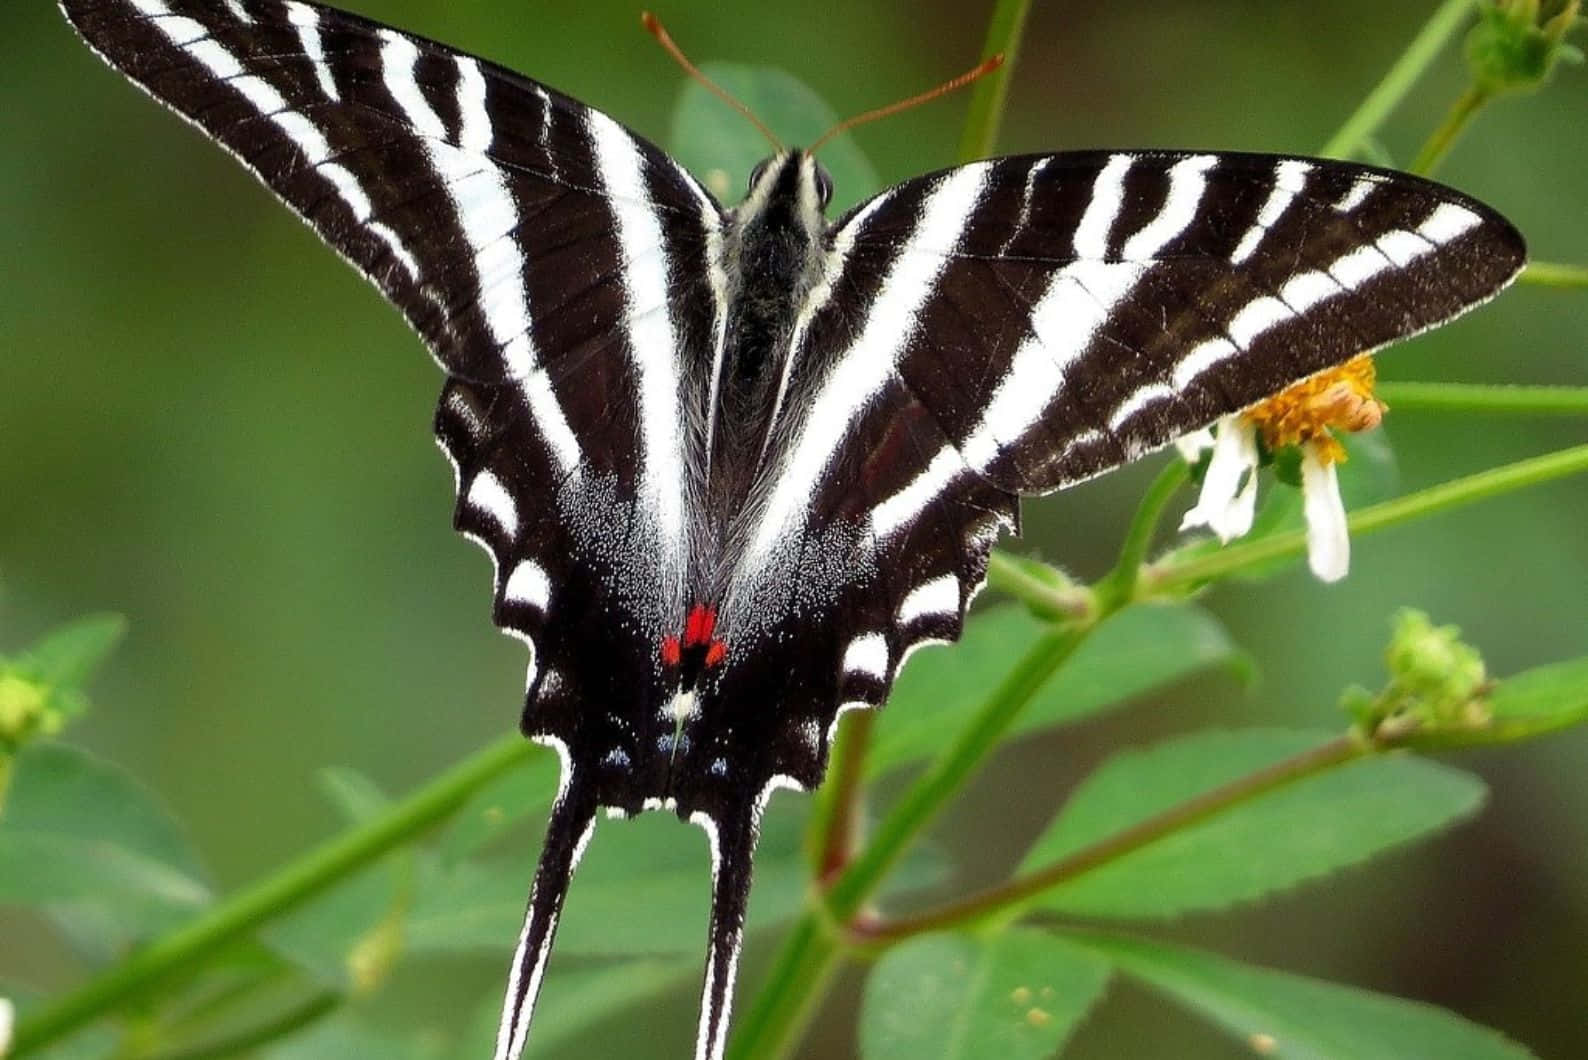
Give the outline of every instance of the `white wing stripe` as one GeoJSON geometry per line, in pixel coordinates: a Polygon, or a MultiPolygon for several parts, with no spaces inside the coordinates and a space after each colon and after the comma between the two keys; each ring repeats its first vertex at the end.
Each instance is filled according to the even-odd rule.
{"type": "Polygon", "coordinates": [[[871,515],[873,530],[879,540],[886,540],[908,525],[953,482],[966,470],[964,462],[953,445],[945,445],[925,468],[909,483],[873,509],[871,515]]]}
{"type": "MultiPolygon", "coordinates": [[[[332,152],[322,133],[302,114],[289,108],[280,93],[265,80],[245,72],[239,60],[195,21],[183,16],[172,16],[163,0],[132,0],[134,6],[176,46],[183,48],[214,75],[244,96],[260,113],[278,127],[337,192],[357,220],[387,244],[396,260],[412,279],[418,276],[417,262],[394,231],[383,223],[369,221],[373,206],[352,172],[331,159],[332,152]]],[[[251,22],[243,12],[237,16],[251,22]]]]}
{"type": "Polygon", "coordinates": [[[492,141],[491,120],[486,109],[483,77],[475,61],[461,54],[454,58],[459,76],[460,146],[448,142],[445,125],[425,98],[415,78],[419,52],[414,42],[393,30],[382,30],[382,75],[387,88],[425,143],[426,153],[440,180],[448,185],[463,234],[474,254],[480,286],[479,308],[511,376],[515,379],[559,468],[566,474],[581,462],[577,441],[539,363],[530,334],[531,320],[523,274],[526,260],[513,234],[519,224],[518,211],[500,166],[485,153],[492,141]]]}
{"type": "Polygon", "coordinates": [[[1085,351],[1097,331],[1118,304],[1129,295],[1149,267],[1141,263],[1080,260],[1057,271],[1031,316],[1031,335],[1021,344],[975,429],[961,447],[965,462],[984,473],[1008,443],[1020,437],[1035,425],[1064,386],[1067,369],[1085,351]]]}
{"type": "Polygon", "coordinates": [[[1122,154],[1112,155],[1095,180],[1089,201],[1075,232],[1073,246],[1076,257],[1082,259],[1103,260],[1107,255],[1107,240],[1124,202],[1124,180],[1134,161],[1133,156],[1122,154]]]}
{"type": "Polygon", "coordinates": [[[1455,203],[1445,202],[1439,204],[1418,228],[1418,233],[1433,243],[1441,245],[1454,239],[1482,223],[1482,219],[1478,214],[1455,203]]]}
{"type": "Polygon", "coordinates": [[[1227,328],[1227,332],[1232,340],[1243,349],[1249,348],[1258,336],[1275,326],[1296,316],[1285,303],[1273,296],[1260,296],[1247,303],[1236,315],[1227,328]]]}
{"type": "Polygon", "coordinates": [[[1305,187],[1307,177],[1313,167],[1309,162],[1287,159],[1278,163],[1275,173],[1275,182],[1254,223],[1243,236],[1230,258],[1231,264],[1240,264],[1250,257],[1266,233],[1280,218],[1305,187]]]}
{"type": "Polygon", "coordinates": [[[916,318],[959,239],[992,170],[988,163],[960,167],[941,180],[927,197],[913,235],[897,255],[868,311],[859,335],[825,379],[798,434],[763,513],[750,552],[752,563],[768,554],[790,525],[794,524],[853,423],[895,371],[897,359],[914,330],[916,318]]]}
{"type": "Polygon", "coordinates": [[[1350,213],[1362,205],[1379,184],[1378,180],[1367,176],[1363,176],[1356,179],[1338,201],[1331,205],[1334,210],[1341,213],[1350,213]]]}
{"type": "Polygon", "coordinates": [[[301,45],[315,69],[316,77],[321,89],[330,100],[337,101],[341,98],[326,58],[320,33],[318,12],[306,4],[293,0],[287,4],[288,20],[297,27],[301,45]]]}
{"type": "Polygon", "coordinates": [[[1165,245],[1185,231],[1194,220],[1208,183],[1206,174],[1216,163],[1216,157],[1209,155],[1193,155],[1176,162],[1168,171],[1169,187],[1163,206],[1151,220],[1125,242],[1120,257],[1126,261],[1148,261],[1156,257],[1165,245]]]}
{"type": "Polygon", "coordinates": [[[1176,391],[1167,384],[1153,383],[1139,387],[1120,403],[1109,419],[1109,428],[1117,432],[1128,420],[1151,404],[1176,397],[1176,391]]]}
{"type": "Polygon", "coordinates": [[[658,216],[645,181],[643,161],[633,140],[613,120],[591,109],[586,123],[596,158],[598,174],[605,185],[617,224],[617,237],[621,249],[625,294],[625,329],[639,384],[639,412],[642,451],[640,472],[642,501],[682,572],[684,541],[683,499],[685,487],[676,337],[670,310],[667,249],[658,216]]]}
{"type": "MultiPolygon", "coordinates": [[[[1372,243],[1343,254],[1324,269],[1297,274],[1284,283],[1277,297],[1265,295],[1250,300],[1235,316],[1228,329],[1228,339],[1216,336],[1197,345],[1176,364],[1171,377],[1174,387],[1180,390],[1190,385],[1207,370],[1247,347],[1266,331],[1330,299],[1361,287],[1369,280],[1392,267],[1404,267],[1481,224],[1482,217],[1467,208],[1449,202],[1439,204],[1414,230],[1392,229],[1372,243]]],[[[1361,178],[1353,188],[1364,187],[1363,197],[1375,184],[1367,178],[1361,178]]]]}
{"type": "Polygon", "coordinates": [[[1200,343],[1189,351],[1176,365],[1172,374],[1173,385],[1178,390],[1183,390],[1205,371],[1239,352],[1239,348],[1223,337],[1216,337],[1200,343]]]}

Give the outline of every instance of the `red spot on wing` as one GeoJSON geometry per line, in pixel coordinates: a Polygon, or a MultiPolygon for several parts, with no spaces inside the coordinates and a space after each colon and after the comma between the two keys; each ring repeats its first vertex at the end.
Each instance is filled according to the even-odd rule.
{"type": "Polygon", "coordinates": [[[712,641],[704,659],[706,667],[715,667],[722,662],[726,654],[726,643],[721,639],[712,641]]]}
{"type": "Polygon", "coordinates": [[[709,642],[715,625],[715,611],[697,603],[690,611],[686,621],[684,643],[685,647],[705,644],[709,642]]]}
{"type": "Polygon", "coordinates": [[[669,635],[663,637],[660,648],[661,660],[666,667],[677,667],[681,660],[681,651],[679,638],[669,635]]]}

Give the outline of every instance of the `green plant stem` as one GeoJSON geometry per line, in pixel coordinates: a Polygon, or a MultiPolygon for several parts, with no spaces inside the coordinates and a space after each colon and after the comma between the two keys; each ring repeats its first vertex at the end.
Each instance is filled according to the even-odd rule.
{"type": "Polygon", "coordinates": [[[1588,266],[1572,264],[1534,261],[1529,263],[1518,278],[1518,282],[1540,286],[1571,289],[1588,288],[1588,266]]]}
{"type": "MultiPolygon", "coordinates": [[[[1582,445],[1491,469],[1358,510],[1349,517],[1348,528],[1355,536],[1569,475],[1588,472],[1588,445],[1582,445]]],[[[1187,559],[1175,559],[1143,573],[1145,579],[1152,587],[1169,589],[1188,588],[1235,574],[1246,568],[1302,554],[1306,547],[1305,532],[1295,531],[1270,536],[1187,559]]]]}
{"type": "Polygon", "coordinates": [[[1095,612],[1095,595],[1089,588],[1072,584],[1058,584],[1044,580],[1030,572],[1023,561],[996,550],[990,553],[987,574],[987,586],[1021,601],[1035,613],[1052,621],[1091,621],[1095,612]]]}
{"type": "Polygon", "coordinates": [[[23,1057],[142,996],[175,975],[308,900],[393,849],[409,841],[462,806],[473,793],[503,773],[541,750],[516,734],[492,744],[459,763],[377,817],[311,851],[270,876],[220,904],[195,921],[147,945],[75,991],[19,1023],[11,1056],[23,1057]]]}
{"type": "Polygon", "coordinates": [[[1032,0],[999,0],[988,27],[984,54],[990,56],[1001,52],[1004,58],[1002,67],[980,79],[973,87],[969,110],[959,149],[959,162],[971,162],[990,156],[996,148],[1007,98],[1009,79],[1016,63],[1024,26],[1032,0]]]}
{"type": "Polygon", "coordinates": [[[995,914],[1008,914],[1012,907],[1178,831],[1285,786],[1345,764],[1376,751],[1374,745],[1351,736],[1342,736],[1198,795],[1076,851],[1039,870],[973,896],[920,915],[890,921],[856,924],[852,930],[858,943],[868,945],[897,941],[917,934],[965,925],[995,914]]]}
{"type": "Polygon", "coordinates": [[[871,710],[854,710],[846,713],[840,722],[836,759],[828,784],[831,788],[816,861],[816,877],[819,883],[832,879],[847,865],[857,845],[859,825],[864,798],[864,767],[876,713],[871,710]]]}
{"type": "Polygon", "coordinates": [[[1462,26],[1474,0],[1444,0],[1386,74],[1322,149],[1320,153],[1326,157],[1347,158],[1356,153],[1365,141],[1373,136],[1388,116],[1403,99],[1439,53],[1462,26]]]}
{"type": "Polygon", "coordinates": [[[1134,513],[1114,566],[1098,583],[1096,590],[1105,609],[1111,609],[1135,598],[1139,576],[1164,511],[1178,489],[1186,481],[1188,470],[1184,461],[1176,458],[1163,467],[1150,485],[1134,513]]]}
{"type": "Polygon", "coordinates": [[[741,1023],[733,1040],[732,1057],[780,1057],[796,1042],[826,980],[842,955],[836,925],[852,921],[903,853],[995,748],[1031,697],[1073,653],[1092,627],[1063,627],[1047,631],[1009,672],[953,743],[914,784],[879,827],[877,833],[828,892],[824,910],[808,912],[791,933],[754,1008],[741,1023]]]}
{"type": "Polygon", "coordinates": [[[1471,413],[1538,415],[1588,415],[1588,387],[1556,386],[1525,386],[1451,383],[1385,382],[1377,385],[1376,392],[1394,411],[1423,410],[1471,413]]]}
{"type": "Polygon", "coordinates": [[[1422,146],[1410,168],[1411,172],[1426,176],[1431,175],[1479,110],[1493,98],[1492,94],[1474,85],[1463,92],[1434,132],[1422,146]]]}
{"type": "Polygon", "coordinates": [[[911,844],[998,745],[1026,704],[1073,652],[1088,631],[1071,628],[1058,628],[1046,631],[1008,673],[957,738],[908,791],[877,830],[876,835],[830,892],[828,905],[833,917],[841,923],[853,916],[911,844]]]}
{"type": "Polygon", "coordinates": [[[158,1060],[216,1060],[243,1055],[260,1046],[265,1045],[303,1029],[336,1011],[344,1001],[342,994],[327,991],[312,998],[273,1020],[228,1038],[177,1052],[161,1054],[158,1060]]]}
{"type": "Polygon", "coordinates": [[[734,1030],[728,1049],[729,1060],[778,1060],[791,1051],[817,1007],[837,969],[843,953],[838,932],[820,909],[808,909],[786,936],[776,962],[758,992],[755,1004],[734,1030]]]}

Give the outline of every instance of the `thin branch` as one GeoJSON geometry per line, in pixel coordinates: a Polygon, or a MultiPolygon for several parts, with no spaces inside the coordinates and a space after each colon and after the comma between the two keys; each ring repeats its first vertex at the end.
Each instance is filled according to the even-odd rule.
{"type": "Polygon", "coordinates": [[[850,928],[857,944],[866,945],[893,942],[921,933],[965,925],[1004,911],[1041,893],[1061,885],[1158,840],[1274,790],[1344,764],[1372,752],[1373,746],[1351,736],[1342,736],[1203,793],[1078,850],[1040,870],[956,902],[916,916],[881,922],[858,921],[850,928]]]}
{"type": "Polygon", "coordinates": [[[1474,84],[1462,93],[1443,120],[1420,149],[1410,168],[1411,172],[1425,176],[1431,175],[1476,115],[1494,96],[1474,84]]]}
{"type": "Polygon", "coordinates": [[[988,157],[996,148],[1007,98],[1009,80],[1017,61],[1023,30],[1032,0],[999,0],[990,22],[983,54],[989,56],[1002,53],[1003,63],[1000,68],[982,78],[974,87],[959,151],[959,161],[965,163],[988,157]]]}
{"type": "Polygon", "coordinates": [[[1474,0],[1445,0],[1430,18],[1386,74],[1341,127],[1319,152],[1326,157],[1347,158],[1355,154],[1375,133],[1464,23],[1474,0]]]}
{"type": "Polygon", "coordinates": [[[1535,261],[1529,263],[1518,279],[1519,283],[1548,287],[1572,289],[1588,288],[1588,266],[1572,264],[1535,261]]]}
{"type": "Polygon", "coordinates": [[[875,718],[875,710],[851,710],[840,720],[836,760],[828,784],[831,790],[816,863],[817,880],[820,885],[835,878],[848,864],[858,846],[859,824],[864,803],[864,768],[875,718]]]}
{"type": "MultiPolygon", "coordinates": [[[[1347,522],[1351,535],[1360,535],[1566,476],[1588,472],[1588,445],[1581,445],[1481,472],[1355,511],[1347,522]]],[[[1158,588],[1189,587],[1228,576],[1244,569],[1303,554],[1306,548],[1305,531],[1274,534],[1187,559],[1174,559],[1144,572],[1144,579],[1158,588]]]]}
{"type": "Polygon", "coordinates": [[[342,1005],[345,999],[340,993],[328,991],[313,997],[273,1020],[224,1039],[176,1052],[161,1054],[158,1060],[221,1060],[242,1055],[310,1026],[334,1012],[342,1005]]]}
{"type": "Polygon", "coordinates": [[[304,903],[390,851],[410,841],[461,807],[481,787],[542,750],[515,733],[475,753],[376,817],[313,850],[244,891],[219,904],[193,922],[141,948],[76,991],[46,1006],[17,1026],[11,1057],[24,1057],[139,998],[228,945],[304,903]]]}
{"type": "Polygon", "coordinates": [[[1559,415],[1588,415],[1588,387],[1488,384],[1405,382],[1382,382],[1376,388],[1377,394],[1396,412],[1411,410],[1446,411],[1468,414],[1559,415]]]}
{"type": "Polygon", "coordinates": [[[1188,470],[1183,460],[1173,459],[1160,470],[1148,488],[1134,513],[1113,569],[1098,582],[1097,591],[1105,608],[1118,606],[1135,598],[1139,575],[1167,505],[1187,478],[1188,470]]]}

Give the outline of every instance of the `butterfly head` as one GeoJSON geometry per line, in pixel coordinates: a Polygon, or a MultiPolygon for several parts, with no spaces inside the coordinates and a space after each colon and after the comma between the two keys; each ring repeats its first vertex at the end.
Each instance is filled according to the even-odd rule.
{"type": "Polygon", "coordinates": [[[820,232],[825,226],[823,215],[832,198],[833,183],[830,175],[808,150],[795,148],[783,150],[759,162],[752,170],[744,199],[735,212],[742,228],[748,227],[758,219],[774,228],[792,224],[808,233],[820,232]]]}

